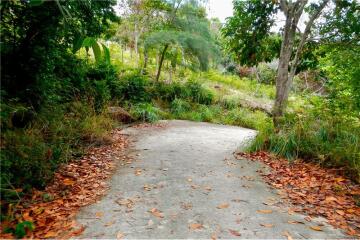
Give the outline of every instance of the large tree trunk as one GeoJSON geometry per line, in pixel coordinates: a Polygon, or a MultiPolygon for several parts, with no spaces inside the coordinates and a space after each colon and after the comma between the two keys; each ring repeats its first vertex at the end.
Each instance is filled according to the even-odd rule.
{"type": "Polygon", "coordinates": [[[166,52],[169,46],[169,44],[166,44],[161,54],[161,55],[160,59],[157,73],[156,77],[156,81],[158,81],[160,77],[162,67],[166,52]]]}
{"type": "Polygon", "coordinates": [[[277,72],[276,85],[276,96],[273,111],[273,121],[276,127],[278,125],[280,116],[283,116],[287,101],[291,83],[292,79],[289,78],[289,72],[288,72],[291,56],[293,45],[293,36],[296,32],[292,33],[291,24],[291,19],[287,18],[284,30],[284,34],[281,49],[278,68],[277,72]]]}

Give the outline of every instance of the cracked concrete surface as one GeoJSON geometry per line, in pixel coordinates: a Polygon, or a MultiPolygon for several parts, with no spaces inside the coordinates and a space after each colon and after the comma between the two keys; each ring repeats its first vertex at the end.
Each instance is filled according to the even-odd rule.
{"type": "Polygon", "coordinates": [[[259,170],[266,171],[265,166],[260,163],[244,160],[236,160],[231,153],[242,148],[256,135],[255,131],[237,127],[174,120],[176,121],[166,121],[166,128],[147,128],[143,129],[129,128],[124,130],[134,141],[130,153],[136,160],[131,164],[118,167],[110,182],[110,188],[106,196],[94,204],[83,208],[77,216],[77,221],[87,226],[80,238],[115,238],[119,237],[129,239],[154,239],[215,238],[219,239],[234,238],[266,238],[287,239],[285,231],[293,238],[346,238],[343,233],[327,224],[325,219],[314,219],[310,222],[304,220],[305,215],[288,213],[289,206],[283,203],[276,191],[268,187],[258,174],[259,170]],[[321,224],[322,231],[315,231],[309,228],[321,224]],[[298,221],[303,223],[290,225],[289,221],[298,221]]]}

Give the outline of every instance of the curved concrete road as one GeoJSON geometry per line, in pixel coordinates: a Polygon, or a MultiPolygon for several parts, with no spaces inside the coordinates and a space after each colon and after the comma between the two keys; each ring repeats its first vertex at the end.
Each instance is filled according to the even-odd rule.
{"type": "Polygon", "coordinates": [[[245,160],[235,160],[232,153],[246,144],[256,133],[252,130],[236,127],[184,121],[168,121],[166,128],[151,128],[141,129],[129,128],[123,131],[129,134],[135,141],[129,154],[133,155],[135,160],[132,164],[120,166],[112,177],[110,191],[100,201],[90,206],[83,208],[76,219],[87,227],[80,238],[129,238],[136,239],[153,238],[157,239],[212,238],[268,238],[285,239],[289,237],[296,238],[345,238],[342,233],[328,225],[324,219],[317,219],[310,222],[303,219],[307,216],[287,213],[289,206],[281,202],[280,196],[263,182],[257,171],[266,171],[265,167],[259,163],[245,160]],[[322,225],[322,231],[313,231],[309,226],[322,225]],[[295,224],[291,221],[303,222],[295,224]]]}

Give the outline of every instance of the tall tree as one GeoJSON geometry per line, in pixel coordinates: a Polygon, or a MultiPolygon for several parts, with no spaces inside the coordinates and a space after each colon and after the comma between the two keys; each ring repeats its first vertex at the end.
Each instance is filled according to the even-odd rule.
{"type": "Polygon", "coordinates": [[[279,54],[279,62],[276,81],[276,97],[273,110],[273,118],[275,125],[278,125],[279,119],[283,116],[286,106],[291,86],[305,46],[308,40],[315,22],[320,16],[330,0],[323,0],[318,3],[311,3],[307,0],[286,0],[274,1],[268,0],[264,1],[260,0],[249,0],[247,1],[234,1],[234,17],[229,18],[223,32],[228,39],[227,43],[230,50],[235,50],[236,56],[241,64],[253,65],[260,61],[267,61],[278,55],[271,53],[270,49],[266,49],[266,45],[269,45],[270,35],[270,30],[274,23],[276,15],[281,11],[285,16],[285,23],[282,29],[282,40],[279,54]],[[305,23],[305,28],[302,33],[299,29],[299,23],[301,16],[306,12],[308,15],[308,19],[305,23]],[[299,40],[295,39],[299,35],[299,40]]]}

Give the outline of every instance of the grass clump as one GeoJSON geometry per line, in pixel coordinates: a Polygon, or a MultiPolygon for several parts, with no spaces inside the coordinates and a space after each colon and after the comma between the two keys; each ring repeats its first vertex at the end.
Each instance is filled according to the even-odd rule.
{"type": "Polygon", "coordinates": [[[140,103],[135,105],[131,107],[130,113],[137,119],[146,122],[155,122],[159,120],[160,120],[161,112],[161,110],[150,103],[140,103]]]}
{"type": "MultiPolygon", "coordinates": [[[[23,128],[7,128],[2,134],[1,169],[1,175],[2,189],[22,188],[24,193],[28,192],[32,187],[43,188],[51,180],[54,172],[60,164],[65,163],[72,158],[81,155],[84,149],[90,145],[102,143],[107,141],[106,136],[109,131],[113,128],[114,122],[103,113],[96,113],[95,108],[87,103],[81,102],[73,102],[60,106],[45,107],[37,113],[35,119],[29,124],[23,128]]],[[[12,191],[4,191],[4,198],[10,200],[14,197],[12,191]]]]}
{"type": "Polygon", "coordinates": [[[318,163],[325,166],[345,169],[355,181],[360,182],[360,124],[358,120],[345,117],[342,115],[337,115],[332,111],[323,110],[327,108],[319,108],[320,110],[315,109],[306,113],[289,114],[285,117],[282,125],[276,133],[273,129],[265,128],[261,129],[253,144],[249,150],[251,151],[264,150],[268,150],[278,155],[291,159],[301,158],[318,163]]]}

